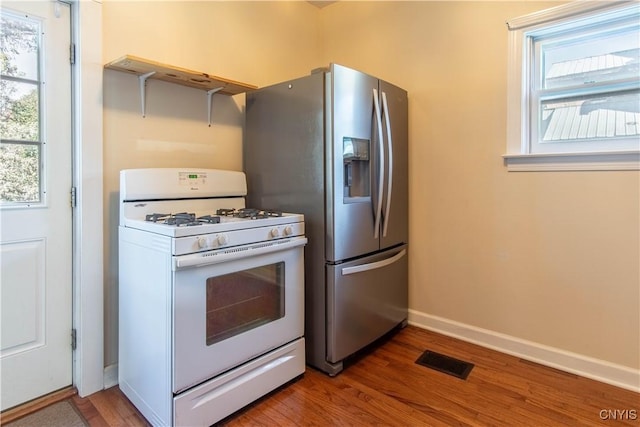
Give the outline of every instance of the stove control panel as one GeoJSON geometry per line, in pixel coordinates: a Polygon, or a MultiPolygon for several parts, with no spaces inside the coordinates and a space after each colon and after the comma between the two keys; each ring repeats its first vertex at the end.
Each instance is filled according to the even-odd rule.
{"type": "Polygon", "coordinates": [[[216,233],[218,234],[213,234],[189,238],[189,237],[182,238],[178,246],[183,249],[189,247],[188,243],[192,241],[190,252],[195,252],[205,250],[218,249],[227,246],[231,246],[231,242],[227,233],[216,233]]]}
{"type": "Polygon", "coordinates": [[[298,236],[304,236],[304,222],[297,222],[289,224],[265,226],[259,227],[193,236],[180,237],[173,239],[173,255],[182,255],[192,253],[218,249],[253,243],[290,238],[298,236]]]}

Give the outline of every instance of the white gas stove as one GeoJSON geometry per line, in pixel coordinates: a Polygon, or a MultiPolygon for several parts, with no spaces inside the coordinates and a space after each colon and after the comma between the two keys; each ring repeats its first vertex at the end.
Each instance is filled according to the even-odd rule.
{"type": "Polygon", "coordinates": [[[264,209],[245,208],[246,183],[244,173],[209,169],[135,169],[121,171],[120,181],[119,276],[119,381],[121,389],[153,425],[211,425],[304,372],[304,247],[306,243],[303,215],[264,209]]]}
{"type": "Polygon", "coordinates": [[[182,238],[172,255],[179,255],[251,243],[268,241],[304,235],[304,215],[257,208],[245,208],[246,184],[244,173],[240,172],[217,170],[150,169],[122,170],[120,188],[120,226],[141,230],[174,238],[182,238]]]}

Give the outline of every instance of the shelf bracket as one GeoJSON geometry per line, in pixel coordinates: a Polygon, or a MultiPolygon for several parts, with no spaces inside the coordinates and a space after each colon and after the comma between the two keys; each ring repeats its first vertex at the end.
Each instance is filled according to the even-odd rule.
{"type": "Polygon", "coordinates": [[[146,92],[146,80],[150,77],[155,74],[155,71],[153,71],[148,73],[144,74],[138,76],[140,89],[141,107],[142,117],[144,118],[145,116],[146,92]]]}
{"type": "Polygon", "coordinates": [[[207,104],[208,110],[208,126],[211,127],[212,117],[212,102],[213,94],[223,89],[225,87],[223,86],[221,87],[215,88],[207,91],[207,100],[208,106],[207,104]]]}

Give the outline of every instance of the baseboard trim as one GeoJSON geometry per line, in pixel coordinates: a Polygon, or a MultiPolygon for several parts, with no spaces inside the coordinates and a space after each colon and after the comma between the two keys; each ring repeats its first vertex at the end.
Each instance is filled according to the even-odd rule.
{"type": "Polygon", "coordinates": [[[409,324],[442,334],[527,360],[626,389],[636,392],[640,392],[640,371],[624,366],[578,354],[500,333],[413,310],[409,310],[409,324]]]}
{"type": "Polygon", "coordinates": [[[118,363],[104,367],[104,389],[112,387],[118,384],[118,363]]]}

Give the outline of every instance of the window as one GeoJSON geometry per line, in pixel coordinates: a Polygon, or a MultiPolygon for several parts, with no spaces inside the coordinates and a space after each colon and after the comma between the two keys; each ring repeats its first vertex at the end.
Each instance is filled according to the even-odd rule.
{"type": "Polygon", "coordinates": [[[2,11],[0,35],[0,154],[0,204],[5,205],[26,205],[42,202],[41,175],[42,144],[40,121],[40,65],[41,26],[39,21],[8,12],[2,11]]]}
{"type": "Polygon", "coordinates": [[[506,163],[510,170],[616,169],[639,169],[640,161],[640,4],[631,2],[575,2],[509,21],[508,124],[506,163]]]}

